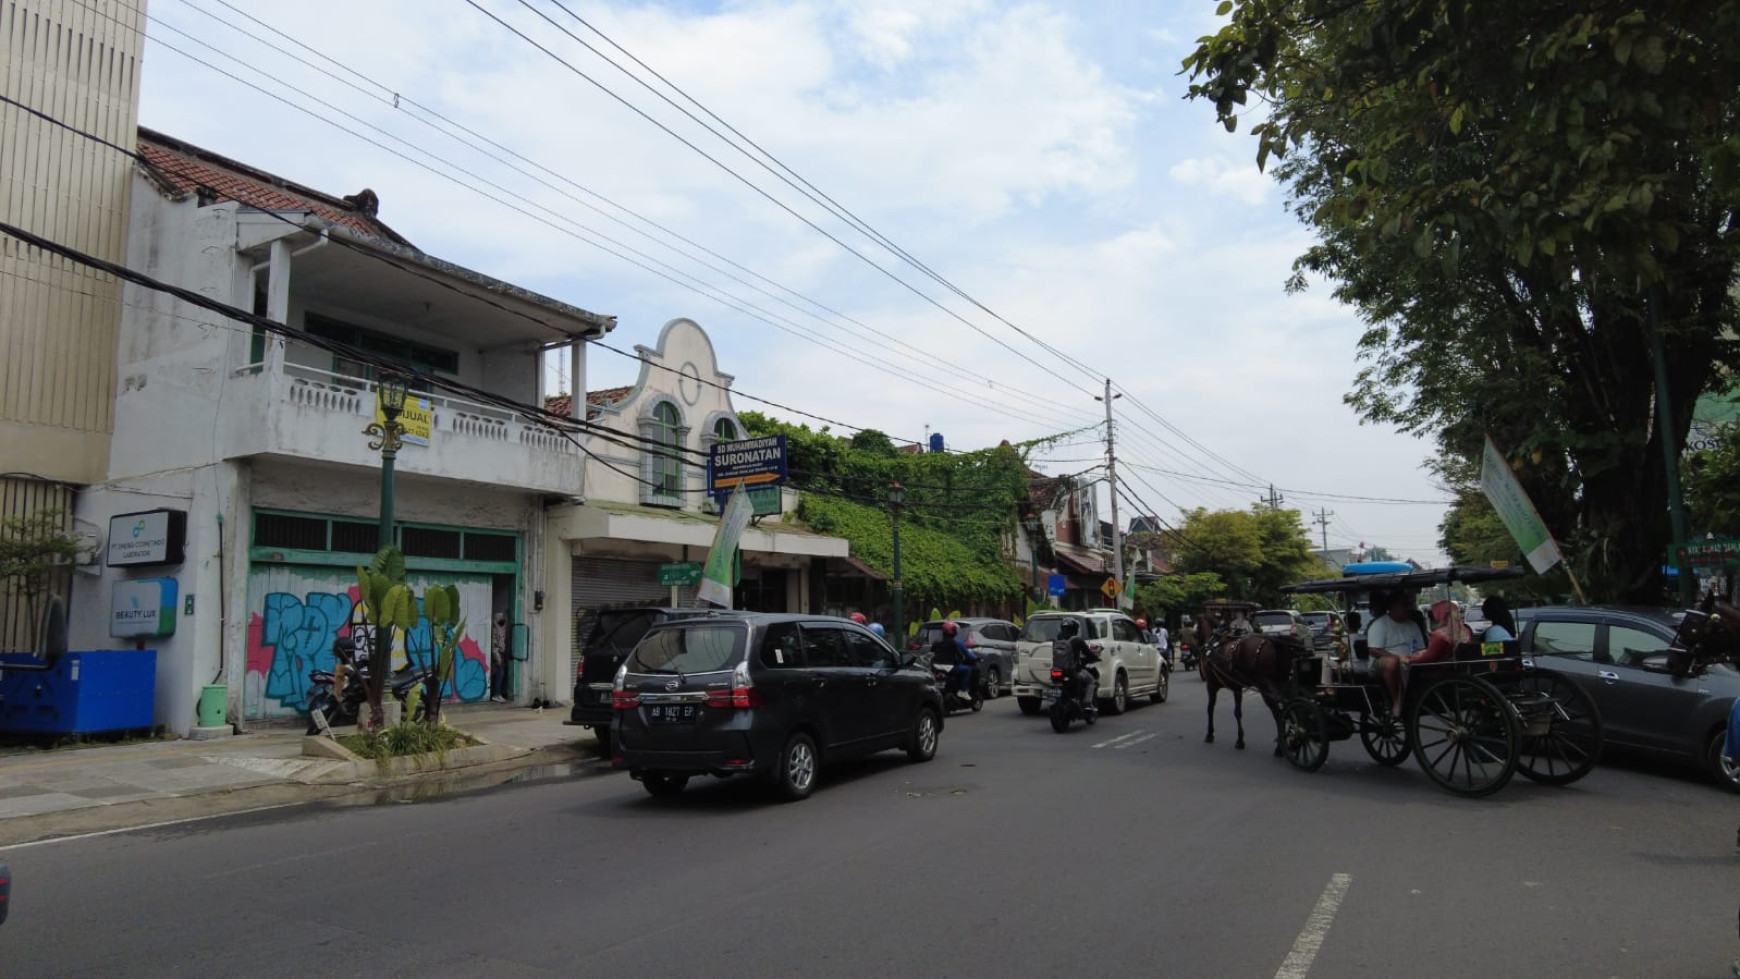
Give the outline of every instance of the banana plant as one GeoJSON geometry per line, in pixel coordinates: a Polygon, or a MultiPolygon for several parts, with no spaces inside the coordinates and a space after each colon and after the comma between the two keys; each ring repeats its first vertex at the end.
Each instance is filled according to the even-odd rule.
{"type": "Polygon", "coordinates": [[[394,631],[407,632],[415,626],[418,616],[414,595],[404,583],[405,567],[403,555],[396,546],[390,545],[379,550],[368,566],[357,566],[359,602],[363,609],[365,623],[371,627],[369,702],[374,723],[378,728],[383,722],[382,698],[387,678],[391,675],[394,631]]]}
{"type": "Polygon", "coordinates": [[[438,723],[442,699],[441,693],[454,674],[458,646],[466,631],[467,623],[461,616],[459,589],[453,585],[433,585],[424,590],[423,613],[429,619],[435,659],[430,701],[426,707],[426,719],[433,724],[438,723]]]}

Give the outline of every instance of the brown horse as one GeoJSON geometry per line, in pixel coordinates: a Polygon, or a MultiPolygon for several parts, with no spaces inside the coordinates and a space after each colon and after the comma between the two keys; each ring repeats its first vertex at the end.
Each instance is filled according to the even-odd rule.
{"type": "Polygon", "coordinates": [[[1298,650],[1293,643],[1281,643],[1268,636],[1252,634],[1236,638],[1215,636],[1207,646],[1198,664],[1198,671],[1208,688],[1208,725],[1205,743],[1214,742],[1214,717],[1218,692],[1223,687],[1230,690],[1234,699],[1234,713],[1239,734],[1234,748],[1241,750],[1246,747],[1242,721],[1242,699],[1246,687],[1258,690],[1276,722],[1275,756],[1280,756],[1281,709],[1293,657],[1298,650]]]}

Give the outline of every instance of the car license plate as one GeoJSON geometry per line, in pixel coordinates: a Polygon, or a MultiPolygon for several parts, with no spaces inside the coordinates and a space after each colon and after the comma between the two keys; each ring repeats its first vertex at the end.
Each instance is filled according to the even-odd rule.
{"type": "Polygon", "coordinates": [[[613,692],[609,690],[597,692],[597,701],[601,704],[611,704],[613,701],[613,692]]]}
{"type": "Polygon", "coordinates": [[[648,711],[649,719],[656,723],[686,723],[693,722],[700,715],[701,707],[694,704],[667,704],[649,706],[648,711]]]}
{"type": "Polygon", "coordinates": [[[1056,702],[1060,696],[1060,692],[1055,688],[1048,688],[1042,695],[1042,703],[1049,704],[1056,702]]]}

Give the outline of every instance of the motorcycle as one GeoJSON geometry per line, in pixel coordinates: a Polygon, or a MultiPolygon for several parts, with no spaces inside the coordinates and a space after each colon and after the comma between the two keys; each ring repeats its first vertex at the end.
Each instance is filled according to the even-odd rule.
{"type": "MultiPolygon", "coordinates": [[[[327,727],[358,723],[368,699],[368,689],[371,678],[367,659],[357,661],[339,656],[336,670],[312,670],[308,676],[312,685],[307,703],[309,712],[308,734],[320,734],[322,729],[317,714],[325,717],[327,727]],[[342,689],[338,689],[337,675],[341,670],[344,678],[342,689]]],[[[390,680],[389,691],[402,707],[408,702],[409,691],[420,684],[425,687],[413,720],[423,720],[426,715],[433,670],[426,666],[413,663],[395,672],[390,680]]]]}
{"type": "MultiPolygon", "coordinates": [[[[1097,718],[1097,710],[1085,703],[1080,672],[1072,674],[1065,670],[1054,667],[1050,674],[1051,683],[1042,696],[1042,704],[1047,710],[1053,730],[1058,733],[1065,733],[1073,721],[1080,720],[1092,726],[1097,718]]],[[[1086,669],[1098,677],[1098,669],[1089,665],[1086,669]]]]}
{"type": "Polygon", "coordinates": [[[1185,642],[1180,644],[1180,651],[1179,658],[1181,667],[1186,670],[1196,670],[1199,658],[1197,646],[1192,642],[1185,642]]]}
{"type": "Polygon", "coordinates": [[[985,695],[981,671],[977,663],[973,664],[968,686],[970,696],[957,689],[952,689],[952,664],[934,663],[932,668],[936,684],[943,693],[945,714],[968,709],[974,712],[982,711],[985,700],[985,695]]]}

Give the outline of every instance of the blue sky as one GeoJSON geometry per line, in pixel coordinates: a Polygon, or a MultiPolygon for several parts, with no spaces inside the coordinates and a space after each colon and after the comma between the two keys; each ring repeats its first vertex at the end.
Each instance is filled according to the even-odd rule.
{"type": "MultiPolygon", "coordinates": [[[[1383,427],[1363,426],[1341,400],[1354,378],[1359,321],[1322,286],[1288,297],[1281,284],[1310,235],[1285,212],[1283,189],[1255,170],[1250,140],[1222,132],[1206,106],[1185,102],[1177,67],[1192,40],[1213,28],[1212,3],[997,3],[990,0],[814,0],[810,2],[565,4],[867,222],[999,315],[1114,381],[1219,459],[1205,455],[1126,400],[1119,402],[1121,457],[1134,464],[1132,494],[1170,521],[1181,506],[1248,506],[1271,481],[1300,509],[1331,509],[1330,546],[1370,542],[1433,563],[1440,506],[1367,503],[1344,496],[1433,501],[1444,496],[1422,467],[1431,446],[1383,427]]],[[[363,94],[225,27],[220,17],[319,62],[216,0],[152,0],[140,122],[333,194],[375,189],[386,221],[428,252],[618,318],[617,345],[650,343],[665,320],[688,315],[710,331],[739,390],[910,439],[937,429],[958,449],[1076,429],[1100,416],[1095,381],[924,277],[753,165],[514,0],[476,0],[953,312],[945,312],[850,254],[461,0],[228,2],[386,87],[363,94]],[[779,285],[725,267],[806,311],[753,291],[581,206],[582,199],[657,235],[587,194],[600,193],[779,285]],[[823,348],[583,242],[603,232],[848,351],[823,348]],[[445,174],[460,166],[476,175],[446,179],[188,59],[172,45],[359,132],[314,96],[411,144],[368,134],[445,174]],[[426,126],[396,92],[559,174],[542,184],[426,126]],[[518,196],[540,221],[474,193],[479,176],[518,196]],[[888,376],[876,363],[918,375],[918,382],[888,376]]],[[[590,388],[632,381],[633,363],[604,353],[592,358],[590,388]]],[[[1037,462],[1054,473],[1087,468],[1095,447],[1063,444],[1037,462]]],[[[606,51],[604,42],[550,3],[535,8],[606,51]]]]}

